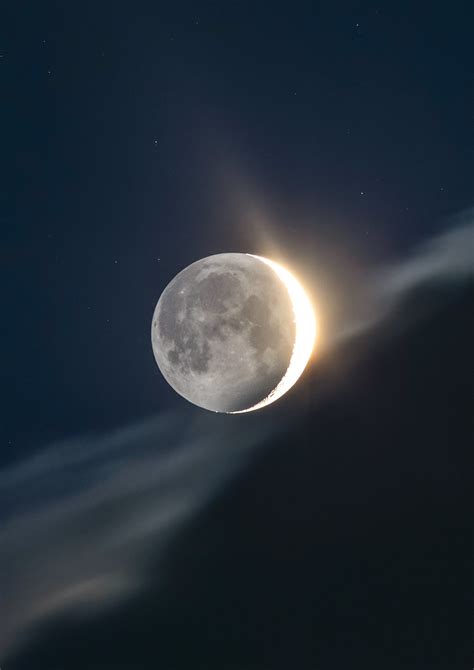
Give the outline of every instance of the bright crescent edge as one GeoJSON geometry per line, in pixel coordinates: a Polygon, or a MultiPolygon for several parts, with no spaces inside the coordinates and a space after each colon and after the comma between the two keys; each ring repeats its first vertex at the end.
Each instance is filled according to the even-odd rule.
{"type": "Polygon", "coordinates": [[[291,273],[279,264],[267,258],[251,254],[246,254],[261,261],[270,267],[284,284],[288,292],[293,308],[295,327],[295,339],[292,353],[288,367],[283,377],[274,389],[261,401],[247,409],[232,412],[228,414],[240,414],[260,409],[272,403],[284,395],[296,382],[304,371],[313,349],[317,332],[316,320],[311,303],[301,285],[291,273]]]}

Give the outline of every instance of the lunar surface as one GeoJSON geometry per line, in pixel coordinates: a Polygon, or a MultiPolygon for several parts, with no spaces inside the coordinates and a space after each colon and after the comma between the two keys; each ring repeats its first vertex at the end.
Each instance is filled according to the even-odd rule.
{"type": "Polygon", "coordinates": [[[260,408],[277,399],[291,387],[303,370],[311,353],[315,332],[315,324],[311,306],[300,285],[288,271],[270,260],[246,254],[228,253],[207,257],[192,264],[179,273],[164,290],[155,309],[152,322],[152,343],[155,359],[164,377],[174,390],[193,404],[218,412],[236,413],[260,408]]]}

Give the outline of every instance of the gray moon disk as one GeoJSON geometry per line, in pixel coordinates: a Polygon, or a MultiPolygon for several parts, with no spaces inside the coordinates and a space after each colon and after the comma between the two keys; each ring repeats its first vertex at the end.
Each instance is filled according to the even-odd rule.
{"type": "Polygon", "coordinates": [[[163,291],[155,309],[152,322],[152,343],[155,359],[164,377],[176,392],[197,406],[218,412],[235,412],[249,409],[267,397],[285,375],[291,359],[296,331],[293,307],[287,288],[271,267],[257,257],[240,253],[226,253],[207,257],[192,264],[180,272],[163,291]]]}

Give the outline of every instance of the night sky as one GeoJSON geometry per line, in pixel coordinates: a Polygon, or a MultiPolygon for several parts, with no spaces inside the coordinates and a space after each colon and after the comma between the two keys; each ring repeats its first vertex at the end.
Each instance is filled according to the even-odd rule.
{"type": "Polygon", "coordinates": [[[472,24],[468,3],[151,3],[9,3],[0,13],[1,144],[5,167],[0,185],[1,259],[4,295],[0,477],[0,633],[0,668],[89,669],[298,670],[472,668],[468,614],[472,604],[471,419],[473,221],[472,24]],[[299,384],[274,406],[245,417],[218,416],[192,407],[166,384],[154,361],[150,340],[151,316],[161,292],[178,272],[197,259],[223,252],[251,252],[279,260],[299,277],[318,310],[321,340],[299,384]]]}

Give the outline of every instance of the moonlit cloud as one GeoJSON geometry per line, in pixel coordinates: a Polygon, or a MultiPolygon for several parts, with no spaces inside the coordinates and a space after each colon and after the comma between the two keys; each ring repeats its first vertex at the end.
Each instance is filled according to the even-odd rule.
{"type": "Polygon", "coordinates": [[[142,589],[147,576],[142,573],[142,563],[152,551],[154,557],[165,551],[171,538],[239,469],[259,445],[264,444],[273,431],[265,421],[255,422],[188,412],[184,415],[168,414],[130,428],[121,429],[102,436],[74,439],[43,449],[40,453],[0,472],[0,589],[3,611],[7,613],[0,628],[0,658],[4,656],[39,625],[64,612],[88,612],[109,607],[142,589]]]}
{"type": "Polygon", "coordinates": [[[368,329],[390,314],[399,301],[412,292],[418,289],[441,283],[445,284],[472,279],[474,272],[474,209],[469,209],[451,220],[448,230],[426,241],[408,257],[382,268],[367,283],[367,290],[364,294],[365,303],[363,316],[359,314],[352,315],[343,325],[335,337],[336,342],[358,334],[368,329]]]}
{"type": "Polygon", "coordinates": [[[474,210],[471,210],[452,222],[455,227],[425,242],[416,253],[407,259],[388,268],[382,275],[380,281],[381,292],[387,295],[397,295],[418,285],[435,281],[447,281],[467,278],[473,274],[474,268],[474,210]]]}
{"type": "MultiPolygon", "coordinates": [[[[282,426],[259,412],[236,417],[189,410],[181,413],[169,414],[96,437],[80,437],[49,446],[0,472],[0,593],[3,615],[0,630],[0,659],[10,653],[42,625],[66,612],[85,613],[111,607],[145,588],[149,577],[142,567],[153,552],[154,564],[166,553],[171,541],[183,528],[240,470],[261,447],[269,443],[282,426]]],[[[393,312],[394,305],[411,291],[430,283],[456,281],[471,277],[474,265],[474,214],[471,210],[455,220],[448,231],[427,242],[409,257],[381,269],[370,282],[369,311],[349,318],[333,339],[338,342],[368,330],[393,312]]]]}

